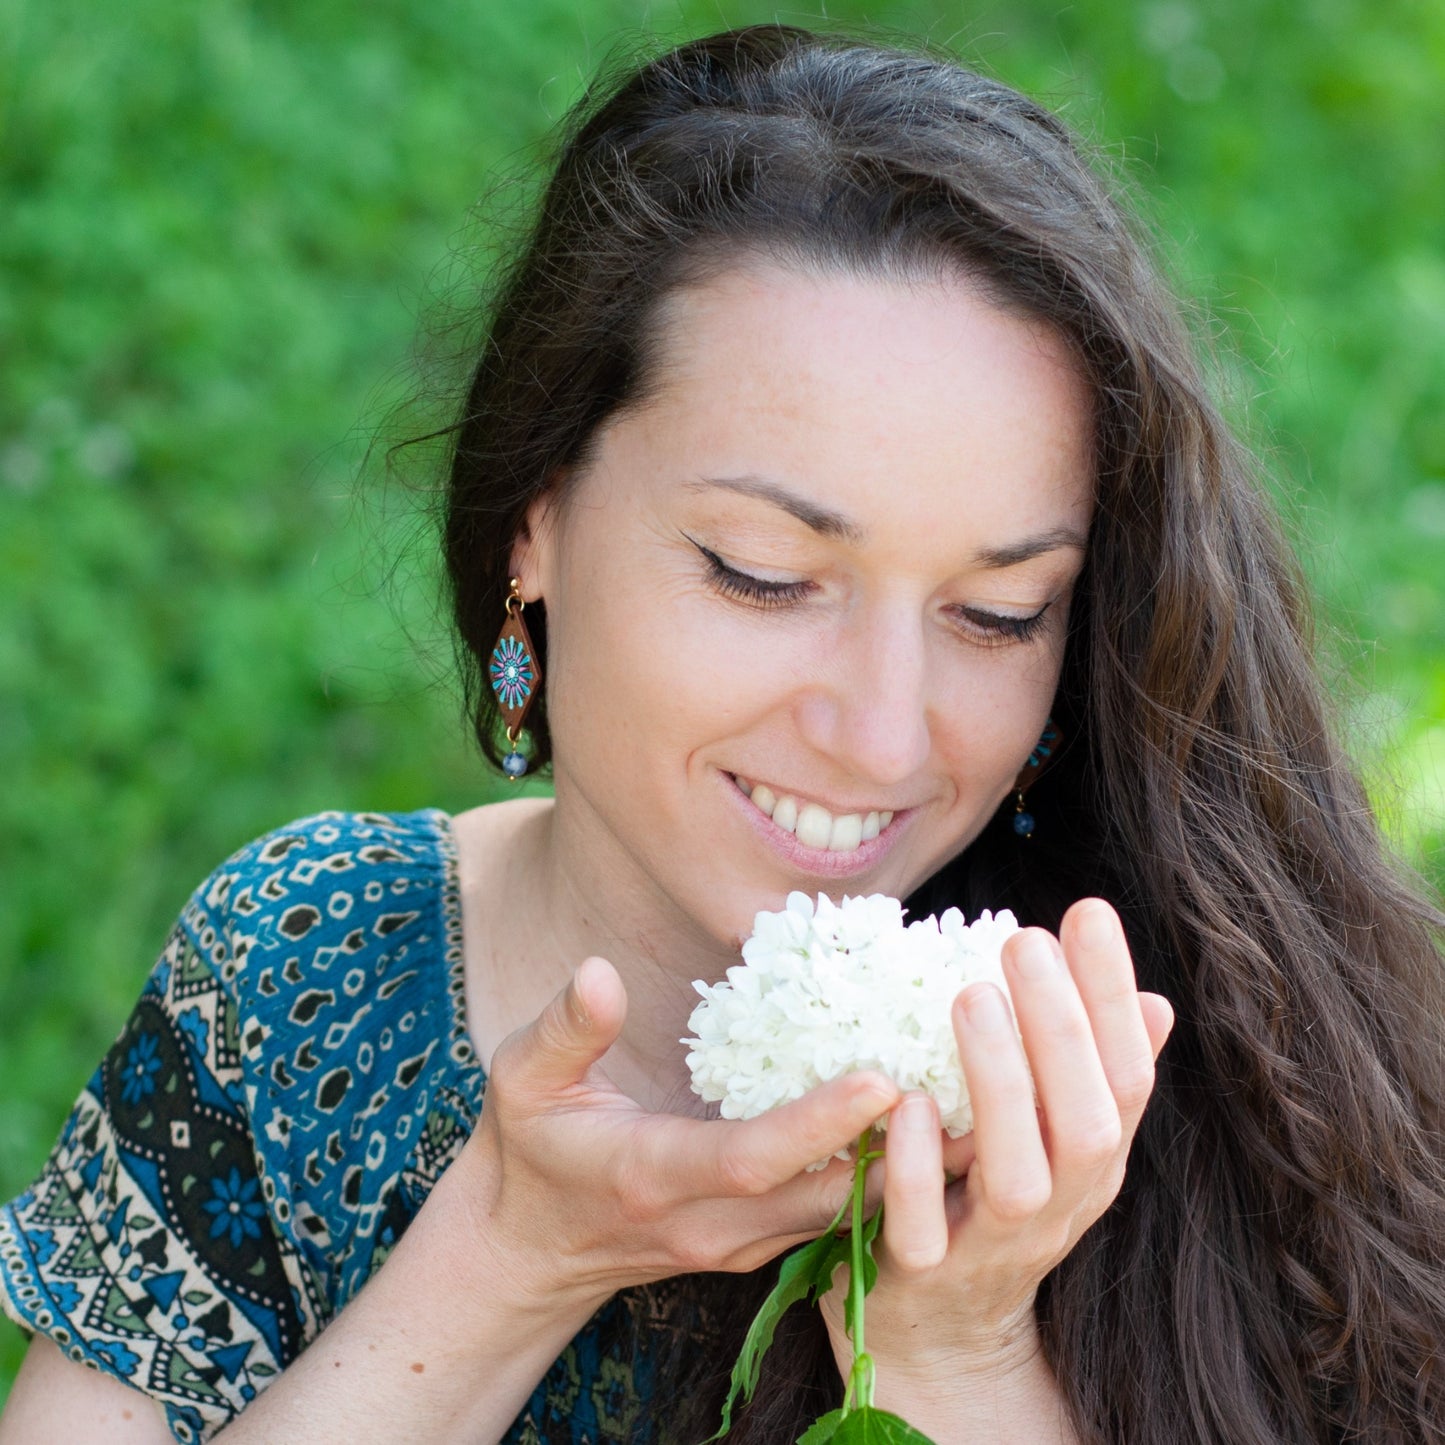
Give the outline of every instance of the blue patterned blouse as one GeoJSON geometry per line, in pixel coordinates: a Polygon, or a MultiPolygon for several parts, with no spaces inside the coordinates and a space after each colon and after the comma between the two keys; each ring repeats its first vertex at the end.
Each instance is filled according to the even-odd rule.
{"type": "MultiPolygon", "coordinates": [[[[162,1403],[176,1440],[201,1441],[228,1422],[300,1353],[378,1268],[472,1130],[486,1086],[464,1019],[460,897],[450,817],[427,809],[403,815],[328,813],[294,822],[239,850],[197,888],[176,924],[128,1022],[80,1096],[38,1181],[0,1211],[0,1305],[23,1329],[51,1337],[72,1359],[115,1376],[162,1403]]],[[[660,1441],[648,1407],[653,1347],[669,1326],[655,1290],[620,1294],[585,1327],[542,1381],[505,1442],[660,1441]]]]}

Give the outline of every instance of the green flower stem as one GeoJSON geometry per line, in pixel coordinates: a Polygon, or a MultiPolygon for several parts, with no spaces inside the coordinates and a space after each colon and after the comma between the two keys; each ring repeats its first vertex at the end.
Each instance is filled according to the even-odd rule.
{"type": "Polygon", "coordinates": [[[845,1415],[852,1409],[872,1405],[874,1398],[874,1375],[873,1362],[866,1352],[864,1315],[866,1290],[864,1266],[864,1198],[867,1171],[874,1155],[871,1151],[872,1132],[871,1125],[859,1138],[853,1185],[850,1251],[850,1273],[846,1312],[848,1333],[853,1345],[854,1355],[842,1411],[845,1415]]]}

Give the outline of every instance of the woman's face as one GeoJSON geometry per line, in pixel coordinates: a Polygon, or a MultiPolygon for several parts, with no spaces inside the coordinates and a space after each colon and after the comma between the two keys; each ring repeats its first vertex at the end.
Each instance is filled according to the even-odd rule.
{"type": "Polygon", "coordinates": [[[592,459],[557,502],[538,502],[514,557],[526,597],[543,597],[548,615],[548,705],[555,752],[556,816],[595,885],[728,945],[750,931],[755,911],[780,907],[787,891],[907,894],[972,841],[999,806],[1045,725],[1059,675],[1071,590],[1082,565],[1093,500],[1090,396],[1063,343],[1048,329],[999,310],[963,278],[912,282],[797,272],[756,263],[679,292],[665,310],[654,394],[603,428],[592,459]]]}

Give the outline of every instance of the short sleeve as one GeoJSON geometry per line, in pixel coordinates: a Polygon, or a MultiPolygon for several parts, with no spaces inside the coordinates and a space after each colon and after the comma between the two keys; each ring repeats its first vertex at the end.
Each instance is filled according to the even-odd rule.
{"type": "Polygon", "coordinates": [[[274,1189],[258,1165],[242,1072],[242,1045],[235,987],[251,940],[231,915],[230,900],[257,844],[217,868],[190,896],[123,1030],[78,1098],[51,1156],[34,1185],[0,1210],[0,1306],[25,1330],[50,1337],[72,1359],[121,1379],[162,1404],[176,1440],[199,1441],[228,1422],[295,1357],[315,1329],[315,1310],[292,1242],[274,1224],[269,1201],[274,1189]]]}

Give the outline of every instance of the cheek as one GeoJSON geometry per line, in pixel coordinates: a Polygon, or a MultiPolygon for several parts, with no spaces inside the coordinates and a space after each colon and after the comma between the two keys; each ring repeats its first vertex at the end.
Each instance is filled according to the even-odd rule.
{"type": "Polygon", "coordinates": [[[569,594],[583,600],[576,606],[559,608],[557,626],[549,616],[549,714],[559,759],[567,765],[586,757],[610,759],[631,786],[646,786],[641,775],[683,769],[692,750],[721,735],[743,717],[757,689],[751,686],[747,655],[721,635],[714,616],[691,601],[651,593],[599,576],[579,581],[569,594]]]}
{"type": "Polygon", "coordinates": [[[997,657],[990,666],[987,653],[976,667],[960,670],[941,694],[934,725],[935,746],[964,800],[991,809],[1012,790],[1014,779],[1044,731],[1049,718],[1061,668],[1061,649],[1039,649],[1031,656],[997,657]]]}

